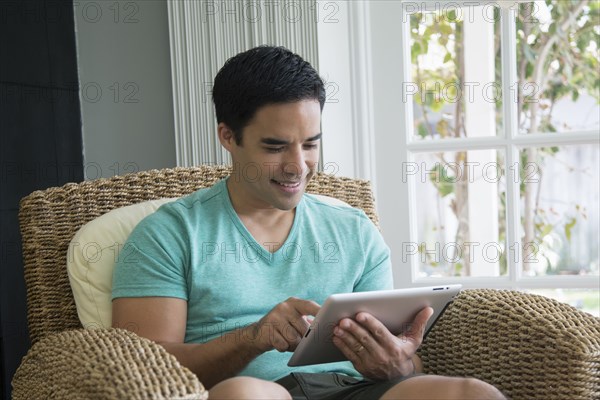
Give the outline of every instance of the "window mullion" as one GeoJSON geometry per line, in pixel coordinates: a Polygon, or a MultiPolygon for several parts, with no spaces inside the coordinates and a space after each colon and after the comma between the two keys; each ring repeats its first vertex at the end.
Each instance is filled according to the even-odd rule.
{"type": "Polygon", "coordinates": [[[600,142],[600,136],[597,131],[575,131],[567,133],[561,132],[539,133],[521,134],[511,140],[511,143],[519,147],[542,146],[550,146],[584,144],[594,144],[600,142]]]}
{"type": "Polygon", "coordinates": [[[408,150],[415,153],[422,152],[457,151],[465,150],[494,149],[505,149],[511,145],[519,147],[558,145],[597,144],[600,140],[600,136],[597,131],[574,131],[567,134],[554,132],[548,133],[522,134],[506,139],[504,135],[497,137],[472,137],[450,138],[439,140],[422,140],[409,142],[407,145],[408,150]]]}
{"type": "Polygon", "coordinates": [[[413,120],[411,104],[407,104],[399,94],[406,82],[410,82],[410,37],[406,33],[410,31],[405,23],[398,23],[398,19],[407,22],[407,16],[403,11],[402,4],[398,2],[368,2],[369,27],[373,28],[369,37],[370,51],[373,57],[371,78],[372,82],[373,120],[375,147],[377,156],[375,162],[378,186],[376,191],[377,207],[379,213],[381,231],[391,250],[395,288],[413,286],[415,276],[412,272],[418,265],[412,265],[404,256],[403,247],[411,242],[408,223],[410,203],[414,203],[405,187],[406,180],[402,176],[402,169],[408,161],[409,152],[406,148],[407,139],[412,129],[413,120]]]}
{"type": "MultiPolygon", "coordinates": [[[[402,60],[400,72],[402,78],[402,82],[412,82],[411,47],[410,38],[411,40],[410,15],[406,13],[406,9],[404,5],[402,8],[401,21],[406,22],[401,24],[400,46],[402,53],[402,60]]],[[[414,125],[413,104],[409,97],[404,93],[405,85],[402,86],[402,92],[403,105],[402,110],[403,114],[401,118],[404,134],[403,140],[406,150],[406,154],[405,158],[408,163],[414,163],[414,155],[408,147],[414,137],[414,125]]],[[[406,183],[406,187],[408,194],[408,224],[409,238],[412,240],[418,238],[416,217],[417,213],[416,200],[416,182],[414,177],[409,177],[406,183]]],[[[409,259],[411,282],[415,282],[418,278],[419,268],[419,259],[417,253],[410,255],[409,259]]],[[[405,249],[402,249],[403,254],[405,249]]]]}
{"type": "MultiPolygon", "coordinates": [[[[413,80],[411,66],[411,39],[410,14],[406,12],[406,5],[403,5],[401,11],[401,21],[400,50],[402,53],[402,62],[400,68],[400,74],[403,83],[412,82],[413,80]]],[[[401,120],[401,127],[404,132],[404,142],[406,146],[411,142],[414,137],[414,125],[413,104],[406,92],[406,85],[402,84],[402,88],[403,114],[401,120]]]]}
{"type": "Polygon", "coordinates": [[[518,134],[518,98],[517,93],[518,83],[517,66],[516,13],[514,9],[501,8],[501,37],[503,112],[504,129],[503,134],[506,141],[505,153],[506,157],[506,208],[507,227],[506,232],[506,243],[508,275],[511,282],[511,286],[515,287],[522,275],[521,256],[523,248],[519,234],[520,218],[520,187],[518,162],[519,164],[519,151],[513,141],[518,134]]]}
{"type": "Polygon", "coordinates": [[[503,276],[501,277],[436,277],[418,278],[414,283],[420,286],[432,286],[442,284],[462,284],[465,289],[473,288],[506,289],[553,289],[558,288],[581,289],[598,289],[597,276],[561,276],[544,276],[526,277],[521,279],[516,283],[511,281],[511,279],[503,276]]]}
{"type": "Polygon", "coordinates": [[[482,149],[504,149],[508,142],[504,138],[494,137],[462,137],[460,138],[453,138],[438,140],[414,141],[406,146],[410,151],[417,152],[429,152],[452,151],[477,150],[482,149]]]}

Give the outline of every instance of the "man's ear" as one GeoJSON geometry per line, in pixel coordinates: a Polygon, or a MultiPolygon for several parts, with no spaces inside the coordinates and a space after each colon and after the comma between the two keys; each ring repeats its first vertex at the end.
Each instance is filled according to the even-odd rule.
{"type": "Polygon", "coordinates": [[[235,138],[235,134],[224,122],[220,122],[217,127],[218,137],[221,144],[227,151],[231,152],[233,147],[236,143],[235,138]]]}

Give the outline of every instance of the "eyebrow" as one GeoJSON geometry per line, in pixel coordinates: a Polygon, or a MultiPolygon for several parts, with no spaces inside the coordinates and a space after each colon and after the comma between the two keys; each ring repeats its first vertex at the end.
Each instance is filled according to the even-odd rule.
{"type": "MultiPolygon", "coordinates": [[[[288,141],[279,139],[271,138],[263,138],[262,140],[261,138],[261,143],[268,145],[285,145],[289,143],[288,141]]],[[[322,135],[322,133],[320,133],[316,135],[307,139],[305,142],[317,141],[317,140],[321,139],[322,135]]]]}

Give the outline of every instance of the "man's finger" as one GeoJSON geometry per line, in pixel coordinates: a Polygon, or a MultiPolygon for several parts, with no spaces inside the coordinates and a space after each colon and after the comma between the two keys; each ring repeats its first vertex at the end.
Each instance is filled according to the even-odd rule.
{"type": "Polygon", "coordinates": [[[316,316],[320,309],[320,305],[313,301],[306,300],[294,298],[289,300],[293,306],[299,314],[304,316],[309,315],[316,316]]]}
{"type": "Polygon", "coordinates": [[[434,312],[433,308],[429,307],[426,307],[417,314],[410,327],[410,329],[403,335],[413,337],[422,338],[424,334],[425,328],[428,321],[430,319],[434,312]]]}
{"type": "Polygon", "coordinates": [[[293,318],[289,321],[290,327],[293,327],[295,332],[300,337],[298,338],[302,338],[307,331],[309,327],[310,326],[302,316],[298,316],[294,318],[293,318]]]}
{"type": "Polygon", "coordinates": [[[364,351],[371,352],[378,350],[379,345],[373,338],[369,331],[358,323],[351,319],[346,318],[341,320],[339,324],[334,329],[334,335],[346,343],[347,346],[352,349],[357,349],[362,348],[367,350],[364,351]]]}
{"type": "Polygon", "coordinates": [[[305,334],[308,329],[310,325],[307,320],[306,316],[311,315],[313,316],[317,314],[320,308],[320,307],[316,302],[294,298],[289,299],[294,311],[294,315],[288,315],[289,322],[297,331],[299,336],[301,337],[305,334]]]}
{"type": "Polygon", "coordinates": [[[275,330],[272,334],[272,344],[275,349],[280,352],[285,352],[289,350],[290,350],[290,344],[286,339],[280,332],[276,331],[275,330]]]}
{"type": "Polygon", "coordinates": [[[369,331],[371,335],[375,340],[381,344],[387,343],[392,340],[393,336],[389,331],[385,325],[371,314],[365,312],[361,312],[356,315],[355,319],[357,322],[359,324],[369,331]]]}
{"type": "Polygon", "coordinates": [[[298,317],[288,322],[282,331],[283,336],[290,345],[290,351],[293,347],[295,349],[296,346],[300,341],[306,332],[308,328],[306,321],[302,317],[298,317]]]}
{"type": "Polygon", "coordinates": [[[346,356],[346,358],[354,364],[360,361],[360,358],[354,350],[350,348],[350,346],[340,338],[338,337],[334,337],[333,340],[334,345],[346,356]]]}

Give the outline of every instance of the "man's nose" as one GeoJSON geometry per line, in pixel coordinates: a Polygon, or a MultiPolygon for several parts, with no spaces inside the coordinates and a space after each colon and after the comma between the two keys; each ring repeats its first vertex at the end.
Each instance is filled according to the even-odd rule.
{"type": "Polygon", "coordinates": [[[294,176],[301,176],[305,167],[305,161],[303,152],[300,150],[293,150],[289,152],[288,157],[284,160],[283,171],[286,174],[294,176]]]}

